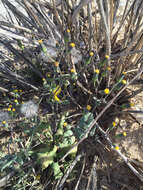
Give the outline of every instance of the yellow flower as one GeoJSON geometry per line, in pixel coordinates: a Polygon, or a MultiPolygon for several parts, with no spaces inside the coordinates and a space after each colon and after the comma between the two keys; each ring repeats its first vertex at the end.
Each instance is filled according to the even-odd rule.
{"type": "Polygon", "coordinates": [[[116,125],[116,122],[114,122],[116,121],[112,122],[113,127],[117,126],[116,125]]]}
{"type": "Polygon", "coordinates": [[[89,53],[91,57],[95,55],[94,54],[92,51],[89,53]]]}
{"type": "Polygon", "coordinates": [[[119,150],[119,147],[117,146],[115,146],[115,150],[119,150]]]}
{"type": "Polygon", "coordinates": [[[60,100],[55,94],[54,99],[55,101],[60,102],[60,100]]]}
{"type": "Polygon", "coordinates": [[[60,102],[60,98],[59,100],[58,96],[59,95],[61,91],[61,87],[58,85],[53,91],[54,96],[54,100],[58,102],[60,102]]]}
{"type": "Polygon", "coordinates": [[[122,72],[123,75],[126,75],[128,73],[126,72],[122,72]]]}
{"type": "Polygon", "coordinates": [[[66,33],[70,33],[70,29],[65,30],[68,32],[66,33]]]}
{"type": "Polygon", "coordinates": [[[14,107],[12,110],[14,113],[16,111],[14,107]]]}
{"type": "Polygon", "coordinates": [[[100,70],[99,69],[95,69],[94,72],[98,74],[99,74],[100,70]]]}
{"type": "Polygon", "coordinates": [[[2,121],[2,124],[6,124],[6,121],[2,121]]]}
{"type": "Polygon", "coordinates": [[[126,132],[123,132],[123,136],[127,136],[126,132]]]}
{"type": "Polygon", "coordinates": [[[59,93],[60,95],[61,89],[61,87],[59,85],[53,90],[53,93],[56,97],[59,93]]]}
{"type": "Polygon", "coordinates": [[[9,108],[12,108],[12,105],[9,105],[9,108]]]}
{"type": "Polygon", "coordinates": [[[111,67],[108,66],[107,69],[109,71],[111,71],[111,67]]]}
{"type": "Polygon", "coordinates": [[[59,66],[59,62],[55,62],[54,64],[56,68],[57,67],[59,66]]]}
{"type": "Polygon", "coordinates": [[[65,127],[69,124],[67,122],[64,122],[63,126],[65,127]]]}
{"type": "Polygon", "coordinates": [[[11,111],[11,108],[10,107],[6,110],[11,111]]]}
{"type": "Polygon", "coordinates": [[[109,55],[105,55],[105,58],[108,59],[109,59],[109,55]]]}
{"type": "Polygon", "coordinates": [[[75,73],[75,69],[73,68],[69,71],[71,71],[71,73],[75,73]]]}
{"type": "Polygon", "coordinates": [[[13,91],[16,93],[19,91],[16,89],[13,91]]]}
{"type": "Polygon", "coordinates": [[[43,42],[42,38],[41,40],[38,40],[39,44],[42,44],[43,42]]]}
{"type": "Polygon", "coordinates": [[[50,77],[52,76],[48,73],[47,72],[47,77],[51,78],[50,77]]]}
{"type": "Polygon", "coordinates": [[[72,48],[75,47],[75,43],[70,43],[70,45],[72,48]]]}
{"type": "Polygon", "coordinates": [[[43,83],[45,81],[47,80],[44,78],[42,78],[43,83]]]}
{"type": "Polygon", "coordinates": [[[109,92],[110,92],[108,88],[107,87],[104,91],[105,94],[109,94],[109,92]]]}
{"type": "Polygon", "coordinates": [[[126,80],[122,80],[122,84],[126,85],[125,84],[128,82],[126,80]]]}
{"type": "Polygon", "coordinates": [[[130,103],[130,107],[134,107],[134,103],[130,103]]]}
{"type": "Polygon", "coordinates": [[[22,89],[20,89],[19,92],[22,92],[22,89]]]}
{"type": "Polygon", "coordinates": [[[18,103],[18,100],[16,99],[13,101],[16,103],[18,103]]]}
{"type": "Polygon", "coordinates": [[[89,105],[86,106],[86,107],[88,111],[90,111],[92,107],[89,105]]]}

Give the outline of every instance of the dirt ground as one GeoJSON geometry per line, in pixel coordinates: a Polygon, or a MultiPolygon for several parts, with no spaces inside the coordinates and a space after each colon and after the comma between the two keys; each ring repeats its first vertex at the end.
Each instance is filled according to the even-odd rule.
{"type": "MultiPolygon", "coordinates": [[[[126,114],[121,117],[123,118],[120,118],[120,126],[117,128],[116,133],[117,134],[124,131],[127,133],[127,136],[119,139],[119,138],[116,139],[116,143],[120,146],[122,151],[126,153],[126,154],[130,159],[134,159],[139,161],[139,162],[143,163],[143,122],[143,113],[130,113],[130,115],[126,114]],[[133,119],[132,117],[133,115],[133,119]]],[[[143,92],[138,93],[135,97],[131,98],[131,102],[135,105],[129,110],[138,111],[143,111],[143,102],[142,100],[143,96],[143,92]]],[[[143,87],[142,86],[141,84],[137,85],[133,85],[129,87],[132,91],[136,91],[143,87]]]]}

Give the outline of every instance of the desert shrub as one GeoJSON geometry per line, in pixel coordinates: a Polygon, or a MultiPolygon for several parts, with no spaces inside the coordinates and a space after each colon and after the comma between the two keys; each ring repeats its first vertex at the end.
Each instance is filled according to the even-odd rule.
{"type": "MultiPolygon", "coordinates": [[[[93,2],[88,0],[82,1],[31,1],[23,0],[17,1],[21,9],[16,8],[9,0],[2,0],[2,2],[7,8],[9,15],[9,21],[0,21],[1,27],[0,32],[1,36],[0,43],[3,48],[1,52],[0,75],[1,82],[0,89],[1,111],[0,111],[1,133],[8,133],[9,137],[6,144],[1,152],[1,158],[0,162],[2,179],[7,175],[10,180],[10,189],[43,189],[41,188],[61,189],[68,184],[68,180],[74,183],[77,190],[82,174],[85,170],[85,163],[82,167],[79,179],[78,167],[85,162],[87,153],[82,146],[87,139],[93,143],[102,145],[103,147],[107,146],[118,153],[137,176],[141,179],[136,170],[131,167],[127,160],[121,153],[118,146],[113,143],[110,139],[110,134],[114,135],[118,122],[115,120],[117,113],[129,108],[133,106],[129,99],[130,97],[126,90],[128,86],[140,77],[143,70],[142,65],[142,47],[143,43],[142,22],[142,1],[127,1],[125,6],[121,8],[118,1],[106,1],[98,0],[93,2]]],[[[125,131],[117,136],[119,139],[122,135],[125,139],[127,135],[125,131]]],[[[6,187],[6,181],[1,185],[6,187]]],[[[89,179],[87,187],[89,186],[90,180],[89,179]]],[[[96,150],[98,153],[98,146],[96,150]]]]}

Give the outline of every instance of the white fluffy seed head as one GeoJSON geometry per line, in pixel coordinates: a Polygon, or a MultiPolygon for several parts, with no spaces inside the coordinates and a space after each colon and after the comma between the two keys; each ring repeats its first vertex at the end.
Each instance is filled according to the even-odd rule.
{"type": "Polygon", "coordinates": [[[34,102],[30,100],[31,101],[28,101],[22,104],[20,109],[21,113],[27,118],[30,118],[37,115],[38,109],[38,105],[34,103],[34,102]]]}
{"type": "Polygon", "coordinates": [[[45,62],[51,62],[51,58],[54,59],[58,56],[58,51],[56,47],[56,40],[51,38],[49,38],[47,42],[44,44],[46,48],[46,49],[47,50],[45,54],[43,51],[40,52],[39,57],[40,58],[45,62]]]}
{"type": "Polygon", "coordinates": [[[10,118],[8,113],[3,111],[0,111],[0,124],[2,121],[6,121],[7,122],[10,118]]]}

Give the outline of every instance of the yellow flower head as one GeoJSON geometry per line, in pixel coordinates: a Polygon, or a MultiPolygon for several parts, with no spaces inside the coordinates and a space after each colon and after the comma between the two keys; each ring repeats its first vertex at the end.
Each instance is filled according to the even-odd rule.
{"type": "Polygon", "coordinates": [[[6,124],[6,123],[5,119],[3,122],[2,120],[2,124],[6,124]]]}
{"type": "Polygon", "coordinates": [[[95,55],[94,54],[92,51],[89,53],[91,57],[95,55]]]}
{"type": "Polygon", "coordinates": [[[51,78],[50,77],[52,76],[48,73],[47,72],[47,77],[51,78]]]}
{"type": "Polygon", "coordinates": [[[11,111],[11,108],[10,107],[6,110],[11,111]]]}
{"type": "Polygon", "coordinates": [[[13,101],[16,103],[18,103],[18,100],[16,99],[13,101]]]}
{"type": "Polygon", "coordinates": [[[130,107],[134,107],[134,103],[130,103],[130,107]]]}
{"type": "Polygon", "coordinates": [[[65,127],[69,124],[67,122],[64,122],[63,126],[65,127]]]}
{"type": "Polygon", "coordinates": [[[105,94],[109,94],[109,92],[110,92],[108,88],[107,87],[104,91],[105,94]]]}
{"type": "Polygon", "coordinates": [[[13,91],[16,93],[19,91],[16,89],[13,91]]]}
{"type": "Polygon", "coordinates": [[[105,58],[108,59],[109,59],[109,55],[105,55],[105,58]]]}
{"type": "Polygon", "coordinates": [[[71,71],[71,73],[75,73],[75,69],[73,68],[69,71],[71,71]]]}
{"type": "Polygon", "coordinates": [[[61,89],[61,87],[59,85],[53,90],[53,93],[56,97],[59,93],[60,95],[61,89]]]}
{"type": "Polygon", "coordinates": [[[126,75],[128,73],[126,72],[122,72],[123,75],[126,75]]]}
{"type": "Polygon", "coordinates": [[[56,61],[54,64],[56,68],[57,67],[59,66],[59,62],[56,61]]]}
{"type": "Polygon", "coordinates": [[[60,100],[56,94],[54,97],[54,99],[55,101],[60,102],[60,100]]]}
{"type": "Polygon", "coordinates": [[[70,33],[70,29],[65,30],[68,32],[66,33],[70,33]]]}
{"type": "Polygon", "coordinates": [[[44,78],[42,78],[42,81],[45,82],[47,80],[44,78]]]}
{"type": "Polygon", "coordinates": [[[12,105],[9,105],[9,108],[12,108],[12,105]]]}
{"type": "Polygon", "coordinates": [[[126,85],[125,84],[128,82],[126,80],[122,80],[122,84],[126,85]]]}
{"type": "Polygon", "coordinates": [[[73,47],[71,48],[75,47],[75,43],[70,43],[70,47],[73,47]]]}
{"type": "Polygon", "coordinates": [[[123,136],[127,136],[126,132],[123,132],[123,136]]]}
{"type": "Polygon", "coordinates": [[[41,40],[38,40],[39,44],[42,44],[43,42],[42,38],[41,40]]]}
{"type": "Polygon", "coordinates": [[[113,127],[115,127],[117,125],[115,121],[113,122],[112,123],[113,127]]]}
{"type": "Polygon", "coordinates": [[[100,70],[99,69],[95,69],[94,72],[98,74],[100,73],[100,70]]]}
{"type": "Polygon", "coordinates": [[[86,108],[89,112],[90,111],[92,107],[89,105],[87,105],[86,108]]]}
{"type": "Polygon", "coordinates": [[[117,146],[115,146],[115,150],[119,150],[119,147],[117,146]]]}
{"type": "Polygon", "coordinates": [[[14,113],[16,111],[14,107],[12,110],[14,113]]]}
{"type": "Polygon", "coordinates": [[[20,89],[19,92],[22,92],[22,89],[20,89]]]}
{"type": "Polygon", "coordinates": [[[111,71],[111,67],[108,66],[107,69],[109,71],[111,71]]]}

